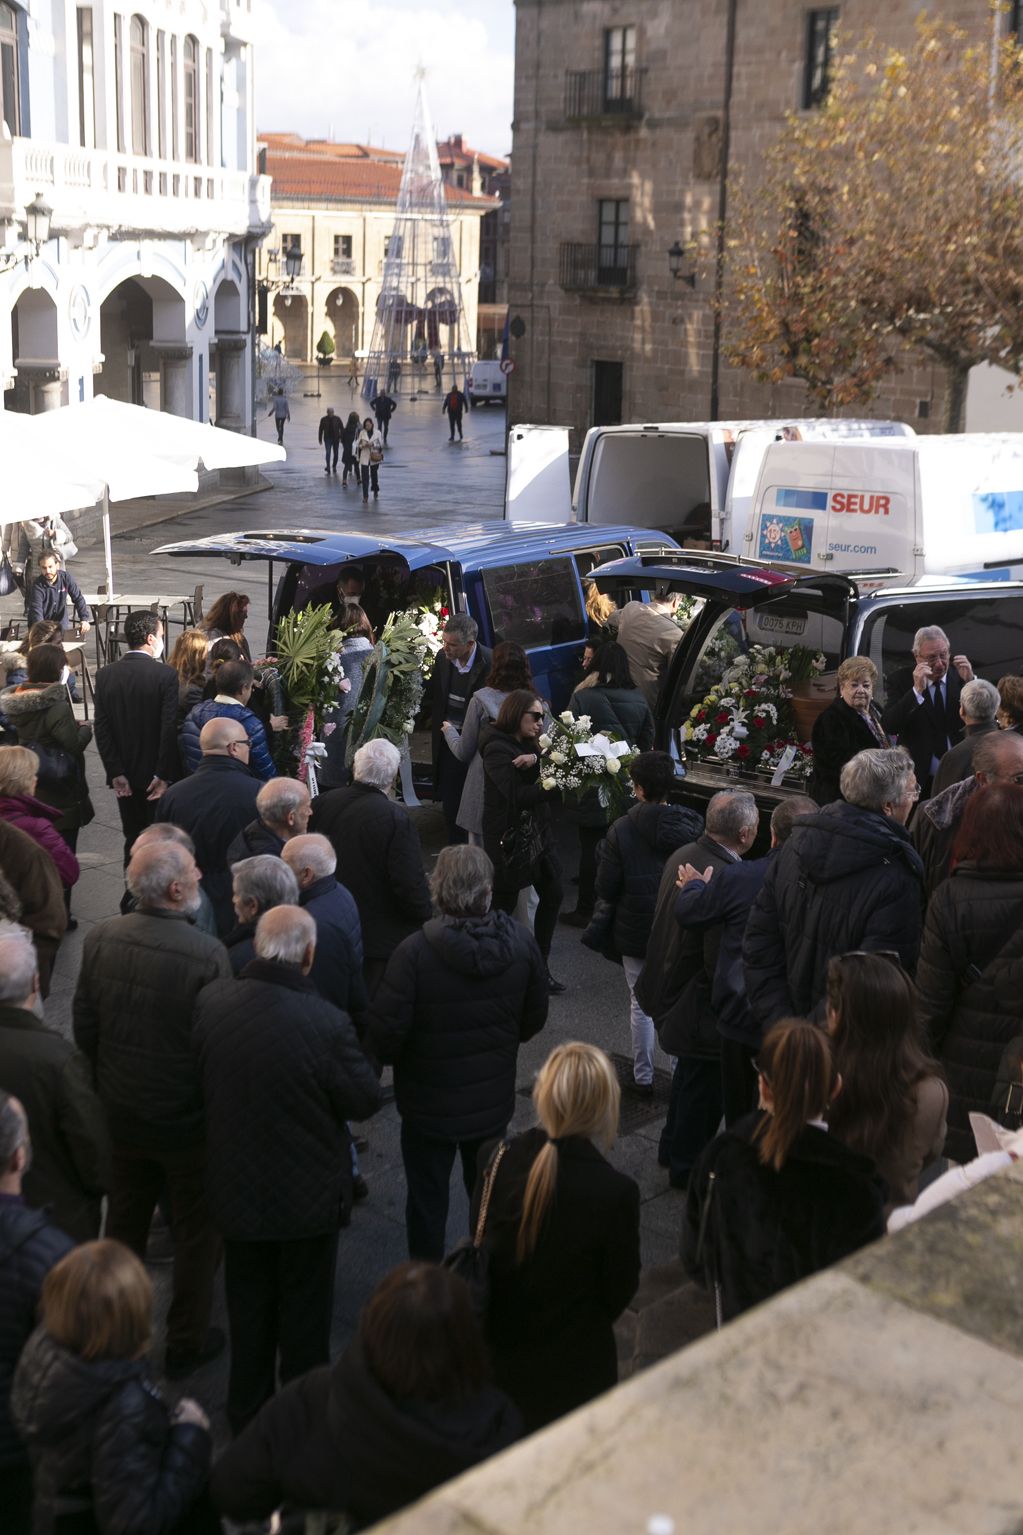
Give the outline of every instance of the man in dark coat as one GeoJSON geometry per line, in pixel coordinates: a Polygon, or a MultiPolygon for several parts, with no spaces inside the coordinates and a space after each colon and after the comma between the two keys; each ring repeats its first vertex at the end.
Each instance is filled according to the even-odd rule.
{"type": "Polygon", "coordinates": [[[442,727],[445,721],[460,731],[464,722],[469,701],[490,672],[492,652],[477,643],[478,625],[468,614],[457,614],[448,619],[442,636],[443,650],[435,659],[432,683],[432,750],[434,795],[441,800],[446,824],[448,844],[464,843],[468,836],[457,824],[457,816],[469,764],[460,762],[444,740],[442,727]]]}
{"type": "Polygon", "coordinates": [[[430,883],[437,916],[396,948],[374,1000],[368,1039],[368,1050],[381,1062],[393,1063],[407,1189],[406,1226],[410,1257],[438,1261],[444,1253],[450,1177],[456,1153],[460,1154],[465,1187],[470,1198],[475,1184],[479,1151],[485,1141],[504,1134],[514,1110],[518,1046],[543,1029],[548,1009],[547,967],[532,935],[504,913],[490,910],[494,868],[482,848],[462,847],[441,850],[430,883]]]}
{"type": "Polygon", "coordinates": [[[55,1223],[76,1241],[89,1241],[99,1236],[102,1199],[110,1183],[110,1146],[105,1114],[92,1085],[89,1064],[61,1035],[45,1026],[34,1010],[38,1000],[38,972],[34,946],[27,930],[7,921],[0,922],[0,1084],[19,1099],[29,1120],[33,1155],[24,1177],[25,1200],[33,1208],[47,1207],[55,1223]]]}
{"type": "Polygon", "coordinates": [[[373,997],[396,945],[427,922],[432,910],[418,834],[406,808],[389,797],[399,768],[400,754],[392,743],[376,738],[359,749],[353,758],[353,784],[319,796],[313,805],[312,830],[328,837],[337,856],[337,873],[356,903],[361,925],[366,985],[369,998],[373,997]]]}
{"type": "Polygon", "coordinates": [[[908,971],[915,969],[921,937],[924,868],[904,826],[920,792],[909,755],[903,748],[864,750],[843,767],[840,784],[844,798],[799,821],[770,867],[749,917],[743,948],[746,989],[755,1026],[762,1032],[780,1018],[810,1018],[824,1000],[828,960],[850,950],[896,951],[908,971]]]}
{"type": "Polygon", "coordinates": [[[223,1336],[208,1327],[218,1246],[206,1212],[204,1124],[198,1079],[190,1045],[194,1004],[203,986],[232,974],[223,944],[196,929],[190,918],[199,902],[199,875],[194,858],[176,842],[149,844],[134,855],[128,869],[129,889],[139,903],[136,911],[98,923],[86,937],[73,1007],[74,1039],[92,1064],[95,1082],[107,1114],[113,1145],[113,1164],[106,1232],[143,1257],[154,1208],[164,1188],[169,1198],[174,1244],[173,1295],[168,1313],[165,1373],[170,1379],[187,1374],[223,1348],[223,1336]]]}
{"type": "Polygon", "coordinates": [[[317,930],[317,950],[310,977],[321,994],[336,1007],[350,1015],[361,1033],[368,1001],[364,979],[362,934],[357,907],[350,893],[335,877],[336,856],[328,839],[320,834],[309,834],[289,840],[281,855],[294,874],[299,888],[299,903],[315,921],[317,930]]]}
{"type": "Polygon", "coordinates": [[[720,1048],[711,1001],[711,986],[717,961],[720,930],[716,925],[703,931],[686,931],[675,920],[676,899],[687,866],[700,871],[723,869],[738,862],[753,845],[759,828],[759,812],[752,793],[721,791],[708,802],[705,834],[668,857],[661,880],[652,931],[643,968],[634,988],[637,1002],[654,1021],[662,1048],[677,1058],[666,1122],[660,1138],[658,1161],[668,1168],[671,1187],[684,1189],[701,1150],[716,1132],[722,1114],[720,1048]]]}
{"type": "Polygon", "coordinates": [[[232,900],[237,923],[224,940],[233,973],[237,975],[255,957],[254,940],[256,927],[261,916],[267,911],[282,905],[298,905],[299,895],[297,880],[288,865],[277,855],[259,854],[251,858],[242,859],[232,866],[232,900]]]}
{"type": "Polygon", "coordinates": [[[801,818],[815,813],[818,805],[807,796],[793,795],[779,802],[772,814],[770,851],[766,857],[734,863],[714,871],[712,865],[701,871],[690,863],[685,866],[675,901],[675,921],[684,934],[718,933],[718,952],[711,980],[710,1004],[719,1040],[722,1102],[726,1127],[753,1111],[756,1101],[756,1072],[753,1064],[762,1036],[751,1016],[745,989],[742,948],[749,913],[778,849],[787,841],[793,826],[801,818]]]}
{"type": "Polygon", "coordinates": [[[962,654],[952,657],[950,640],[937,625],[918,629],[913,642],[914,665],[911,674],[898,673],[886,690],[889,701],[882,714],[883,729],[910,752],[922,798],[928,799],[939,763],[948,749],[962,739],[963,727],[960,711],[961,685],[972,680],[974,673],[968,658],[962,654]]]}
{"type": "Polygon", "coordinates": [[[941,760],[932,786],[932,796],[936,797],[950,786],[972,776],[975,752],[981,740],[999,729],[997,715],[1000,705],[1000,697],[997,687],[982,679],[976,678],[963,686],[960,699],[960,714],[964,729],[964,738],[950,749],[941,760]]]}
{"type": "Polygon", "coordinates": [[[48,551],[39,558],[40,573],[31,584],[27,601],[26,620],[29,627],[40,621],[52,619],[59,623],[62,631],[66,631],[74,620],[68,618],[67,606],[69,601],[85,635],[90,631],[90,610],[76,581],[61,566],[56,554],[48,551]]]}
{"type": "Polygon", "coordinates": [[[954,843],[969,797],[989,783],[1023,782],[1023,737],[1014,730],[999,730],[983,736],[974,747],[973,775],[953,784],[920,806],[912,826],[912,840],[923,862],[925,894],[928,899],[948,875],[954,843]]]}
{"type": "Polygon", "coordinates": [[[0,818],[0,871],[16,894],[20,907],[19,918],[32,933],[38,962],[41,996],[48,997],[53,966],[61,939],[66,930],[68,918],[64,900],[64,890],[55,864],[50,854],[25,832],[0,818]]]}
{"type": "Polygon", "coordinates": [[[457,427],[459,441],[463,436],[462,423],[463,413],[468,407],[468,402],[464,393],[455,386],[445,395],[442,405],[442,411],[447,413],[450,430],[450,440],[454,442],[455,432],[457,427]]]}
{"type": "Polygon", "coordinates": [[[310,977],[316,943],[316,926],[309,914],[284,905],[267,912],[256,927],[255,958],[235,980],[213,982],[199,997],[193,1036],[204,1101],[208,1143],[208,1183],[211,1217],[225,1244],[225,1286],[231,1333],[231,1365],[227,1411],[233,1432],[238,1433],[274,1393],[278,1359],[282,1384],[328,1362],[338,1232],[351,1210],[352,1188],[349,1119],[365,1120],[379,1109],[382,1091],[348,1016],[318,995],[310,977]]]}
{"type": "Polygon", "coordinates": [[[311,811],[311,803],[308,788],[297,779],[277,777],[259,787],[256,802],[257,817],[246,824],[233,840],[227,852],[227,864],[229,868],[243,859],[264,854],[279,856],[286,840],[307,832],[311,811]]]}
{"type": "Polygon", "coordinates": [[[53,1224],[46,1212],[30,1208],[23,1195],[23,1178],[31,1163],[29,1127],[24,1109],[17,1099],[0,1090],[0,1507],[3,1511],[3,1528],[12,1535],[22,1535],[31,1528],[32,1478],[27,1450],[10,1419],[10,1394],[15,1369],[24,1347],[37,1324],[37,1314],[42,1284],[48,1272],[74,1245],[70,1237],[53,1224]]]}
{"type": "Polygon", "coordinates": [[[217,717],[204,724],[200,738],[202,757],[195,773],[171,786],[158,802],[157,820],[170,822],[186,830],[194,843],[196,861],[202,873],[202,886],[213,905],[219,935],[223,937],[236,925],[231,899],[231,874],[227,859],[229,847],[255,813],[259,787],[248,766],[250,743],[243,724],[229,717],[217,717]]]}
{"type": "Polygon", "coordinates": [[[318,432],[318,442],[325,447],[325,473],[336,472],[343,427],[341,419],[336,415],[332,406],[327,406],[325,415],[320,420],[318,432]]]}
{"type": "Polygon", "coordinates": [[[389,425],[391,418],[398,407],[396,401],[384,391],[374,396],[370,403],[385,445],[387,445],[389,425]]]}
{"type": "Polygon", "coordinates": [[[95,682],[95,739],[109,784],[114,789],[124,835],[124,864],[128,863],[131,847],[139,833],[155,819],[156,803],[179,772],[177,742],[178,676],[174,669],[160,661],[164,651],[163,625],[157,615],[148,611],[133,611],[125,618],[124,631],[129,650],[114,663],[100,668],[95,682]]]}

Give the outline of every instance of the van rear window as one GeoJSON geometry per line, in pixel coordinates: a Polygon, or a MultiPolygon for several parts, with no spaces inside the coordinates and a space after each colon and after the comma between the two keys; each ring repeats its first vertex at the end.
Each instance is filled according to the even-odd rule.
{"type": "Polygon", "coordinates": [[[579,642],[584,636],[585,626],[574,564],[570,557],[547,559],[484,570],[483,577],[495,642],[512,641],[527,649],[579,642]]]}
{"type": "Polygon", "coordinates": [[[968,592],[953,598],[938,594],[926,601],[911,601],[869,617],[857,650],[870,656],[877,668],[882,682],[875,694],[881,703],[891,701],[909,686],[912,663],[912,641],[918,628],[933,625],[941,627],[949,637],[953,654],[967,655],[977,676],[997,684],[1001,676],[1019,673],[1023,651],[1023,596],[970,596],[968,592]]]}

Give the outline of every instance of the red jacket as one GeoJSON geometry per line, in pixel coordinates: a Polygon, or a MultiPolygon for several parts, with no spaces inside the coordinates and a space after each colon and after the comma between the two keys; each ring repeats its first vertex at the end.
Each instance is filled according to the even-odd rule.
{"type": "Polygon", "coordinates": [[[8,795],[0,795],[0,817],[26,833],[52,857],[64,886],[72,886],[77,882],[80,872],[78,861],[54,825],[62,813],[31,795],[8,795]]]}

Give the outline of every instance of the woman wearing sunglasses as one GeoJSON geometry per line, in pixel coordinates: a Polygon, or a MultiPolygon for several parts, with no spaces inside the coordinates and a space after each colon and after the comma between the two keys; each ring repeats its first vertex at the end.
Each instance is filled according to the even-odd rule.
{"type": "MultiPolygon", "coordinates": [[[[534,921],[534,934],[546,964],[563,896],[561,870],[551,834],[549,806],[559,800],[559,790],[544,790],[540,783],[540,737],[545,716],[544,704],[531,690],[517,689],[507,695],[494,722],[482,725],[480,739],[484,773],[482,830],[483,844],[495,867],[493,907],[513,914],[520,890],[532,885],[540,898],[534,921]]],[[[566,988],[551,976],[548,963],[548,985],[552,995],[566,988]]]]}
{"type": "Polygon", "coordinates": [[[814,1024],[792,1019],[779,1021],[767,1033],[756,1061],[760,1110],[717,1137],[706,1150],[690,1183],[682,1236],[682,1256],[692,1276],[714,1291],[720,1324],[803,1279],[843,1259],[884,1233],[883,1194],[871,1161],[829,1134],[826,1117],[842,1086],[826,1034],[814,1024]]]}

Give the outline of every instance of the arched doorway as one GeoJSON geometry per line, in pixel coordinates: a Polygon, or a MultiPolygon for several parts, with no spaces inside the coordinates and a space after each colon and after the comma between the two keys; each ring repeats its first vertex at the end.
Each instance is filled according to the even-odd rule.
{"type": "Polygon", "coordinates": [[[103,301],[100,310],[100,347],[105,359],[94,392],[119,400],[192,417],[192,348],[185,341],[185,303],[179,294],[162,278],[128,278],[113,289],[103,301]]]}
{"type": "Polygon", "coordinates": [[[27,288],[20,295],[11,312],[12,354],[17,375],[13,388],[5,394],[5,407],[19,412],[33,414],[67,403],[66,379],[62,377],[59,354],[56,304],[50,295],[42,288],[27,288]]]}
{"type": "Polygon", "coordinates": [[[346,361],[353,357],[360,344],[359,333],[360,312],[359,299],[350,288],[340,287],[330,291],[326,306],[326,323],[334,338],[337,358],[346,361]]]}
{"type": "Polygon", "coordinates": [[[211,386],[210,419],[219,426],[238,431],[246,430],[249,415],[247,355],[248,345],[239,287],[232,279],[224,279],[217,287],[214,298],[214,341],[211,351],[211,386]]]}
{"type": "Polygon", "coordinates": [[[281,344],[283,353],[294,361],[308,361],[308,300],[303,293],[277,293],[274,304],[271,345],[281,344]]]}

